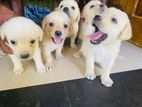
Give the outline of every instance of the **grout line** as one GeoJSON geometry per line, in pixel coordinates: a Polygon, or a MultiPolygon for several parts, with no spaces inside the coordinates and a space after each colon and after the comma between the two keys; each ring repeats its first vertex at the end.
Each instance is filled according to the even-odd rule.
{"type": "Polygon", "coordinates": [[[65,86],[65,83],[63,82],[64,89],[67,96],[67,100],[69,101],[69,105],[71,106],[68,107],[72,107],[71,102],[69,97],[68,92],[65,86]]]}

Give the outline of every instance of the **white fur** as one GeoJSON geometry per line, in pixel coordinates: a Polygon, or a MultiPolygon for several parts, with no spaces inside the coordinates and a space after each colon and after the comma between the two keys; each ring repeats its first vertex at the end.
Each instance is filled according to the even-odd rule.
{"type": "Polygon", "coordinates": [[[52,70],[54,67],[52,60],[52,52],[55,51],[56,51],[55,55],[56,59],[60,61],[61,60],[63,59],[62,51],[64,43],[65,40],[69,33],[69,32],[71,25],[71,21],[69,17],[64,12],[60,10],[55,10],[44,18],[42,25],[44,32],[44,37],[42,42],[43,48],[43,52],[46,62],[46,66],[47,70],[52,70]],[[62,41],[60,44],[55,44],[52,39],[53,38],[56,36],[55,33],[55,31],[61,31],[62,33],[62,37],[61,35],[62,41]],[[53,27],[49,26],[49,22],[50,24],[51,22],[55,25],[53,27]],[[64,28],[64,24],[66,24],[69,26],[66,28],[64,28]]]}
{"type": "Polygon", "coordinates": [[[28,60],[33,58],[35,62],[38,74],[39,73],[43,73],[45,72],[45,68],[41,58],[41,53],[39,47],[39,41],[43,40],[42,39],[43,33],[42,29],[31,20],[23,17],[15,17],[4,23],[1,27],[0,34],[2,39],[7,39],[8,43],[8,46],[12,49],[13,53],[12,55],[9,55],[14,65],[14,70],[12,71],[16,74],[21,74],[24,70],[21,61],[24,60],[28,60]],[[25,59],[21,58],[21,55],[26,53],[30,55],[29,58],[25,59]],[[14,46],[11,42],[11,40],[14,40],[16,43],[14,46]],[[33,44],[31,44],[32,39],[33,40],[35,40],[35,43],[33,44]]]}
{"type": "Polygon", "coordinates": [[[92,28],[91,24],[86,25],[86,29],[82,29],[85,30],[85,35],[87,35],[83,37],[83,41],[82,46],[80,52],[79,52],[74,55],[75,57],[79,57],[81,52],[85,56],[86,60],[86,71],[85,75],[87,79],[94,80],[96,76],[94,72],[95,67],[94,63],[97,63],[101,65],[101,68],[99,68],[101,72],[101,83],[106,86],[110,88],[113,84],[113,82],[111,78],[110,77],[111,70],[118,55],[120,50],[121,43],[123,40],[127,40],[131,38],[132,36],[132,34],[130,22],[127,15],[123,12],[117,9],[113,8],[109,8],[104,11],[101,16],[101,20],[100,21],[96,21],[95,23],[99,29],[103,32],[108,34],[108,38],[104,40],[104,41],[97,45],[91,44],[87,37],[89,35],[95,32],[93,31],[95,30],[90,30],[94,28],[92,28]],[[118,23],[116,24],[115,24],[111,21],[114,16],[116,18],[118,23]]]}
{"type": "Polygon", "coordinates": [[[71,19],[71,23],[72,25],[69,36],[71,38],[71,42],[70,46],[73,48],[77,47],[75,45],[75,40],[77,36],[79,28],[79,24],[78,26],[80,18],[80,12],[79,7],[76,1],[74,0],[62,0],[59,5],[58,8],[58,9],[62,10],[65,8],[63,7],[68,7],[69,9],[69,15],[71,19]],[[74,10],[70,7],[74,6],[75,8],[75,10],[74,10]],[[62,8],[60,7],[63,6],[62,8]]]}
{"type": "Polygon", "coordinates": [[[100,0],[91,0],[91,1],[87,3],[84,7],[82,12],[81,13],[81,19],[85,19],[83,20],[85,21],[80,23],[79,34],[78,32],[79,36],[79,40],[80,38],[82,41],[83,38],[84,32],[85,34],[84,29],[86,29],[86,25],[90,24],[91,22],[92,24],[92,20],[97,14],[101,14],[103,11],[104,10],[108,8],[104,5],[105,6],[103,10],[100,6],[102,4],[100,0]],[[91,6],[94,5],[94,7],[92,8],[89,7],[91,6]]]}

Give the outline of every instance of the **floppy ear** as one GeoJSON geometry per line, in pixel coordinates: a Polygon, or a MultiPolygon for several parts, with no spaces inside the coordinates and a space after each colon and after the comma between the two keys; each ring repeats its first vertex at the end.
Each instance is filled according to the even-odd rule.
{"type": "Polygon", "coordinates": [[[43,35],[43,30],[41,29],[42,28],[37,25],[36,28],[36,33],[38,36],[40,41],[42,41],[43,35]]]}
{"type": "Polygon", "coordinates": [[[80,20],[80,13],[79,11],[76,21],[79,22],[80,20]]]}
{"type": "Polygon", "coordinates": [[[121,39],[119,40],[127,40],[131,39],[132,35],[132,30],[131,26],[130,21],[128,21],[123,30],[120,34],[119,38],[121,39]]]}
{"type": "Polygon", "coordinates": [[[0,36],[3,41],[5,38],[6,38],[4,29],[4,25],[3,24],[0,28],[0,36]]]}
{"type": "Polygon", "coordinates": [[[47,17],[45,17],[42,22],[42,29],[45,30],[47,22],[47,17]]]}
{"type": "Polygon", "coordinates": [[[72,33],[73,29],[73,25],[71,21],[69,23],[69,33],[67,37],[70,37],[72,33]]]}

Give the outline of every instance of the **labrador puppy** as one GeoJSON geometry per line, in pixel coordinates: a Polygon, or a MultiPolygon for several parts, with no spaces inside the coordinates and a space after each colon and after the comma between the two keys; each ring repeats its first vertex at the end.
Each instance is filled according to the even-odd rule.
{"type": "Polygon", "coordinates": [[[63,11],[59,10],[56,10],[52,12],[45,17],[42,24],[42,27],[44,31],[44,37],[42,42],[43,52],[46,62],[46,66],[47,70],[52,70],[53,68],[52,58],[51,53],[54,51],[56,51],[55,56],[57,60],[62,60],[63,58],[62,51],[64,43],[64,42],[66,38],[69,34],[71,27],[71,21],[67,14],[66,15],[63,11]]]}
{"type": "Polygon", "coordinates": [[[106,8],[107,10],[107,6],[104,4],[100,2],[102,1],[98,0],[92,0],[88,2],[84,7],[82,12],[81,13],[81,18],[79,31],[78,35],[79,33],[79,39],[83,40],[81,39],[84,37],[82,37],[84,34],[84,29],[86,29],[86,27],[89,23],[90,25],[90,21],[91,23],[93,16],[94,18],[97,14],[101,14],[106,8]]]}
{"type": "Polygon", "coordinates": [[[6,43],[11,49],[13,53],[9,55],[14,65],[13,73],[14,72],[16,74],[21,74],[24,70],[21,61],[25,61],[33,58],[35,62],[38,74],[39,73],[44,73],[46,70],[41,58],[41,52],[39,47],[39,43],[42,39],[43,35],[43,33],[42,29],[31,20],[27,18],[23,17],[15,17],[6,22],[1,26],[0,32],[0,36],[2,40],[5,40],[6,38],[7,43],[6,43]]]}
{"type": "Polygon", "coordinates": [[[101,15],[97,15],[92,19],[92,23],[88,27],[85,32],[86,36],[84,36],[82,45],[81,50],[82,54],[85,56],[86,60],[86,70],[85,77],[90,80],[94,80],[96,77],[94,70],[95,67],[99,68],[101,71],[101,83],[106,86],[109,87],[110,87],[113,85],[113,81],[110,77],[111,70],[118,55],[120,50],[121,42],[125,40],[129,40],[132,36],[132,34],[131,25],[128,17],[126,13],[119,10],[115,8],[107,8],[101,15]],[[92,29],[95,28],[95,31],[92,29]]]}
{"type": "Polygon", "coordinates": [[[72,29],[69,34],[69,36],[71,39],[71,43],[70,44],[71,48],[75,48],[76,47],[75,43],[75,39],[76,39],[79,28],[80,13],[79,7],[76,1],[74,0],[62,0],[59,5],[58,8],[59,9],[66,13],[71,19],[71,25],[72,25],[71,29],[72,29]]]}

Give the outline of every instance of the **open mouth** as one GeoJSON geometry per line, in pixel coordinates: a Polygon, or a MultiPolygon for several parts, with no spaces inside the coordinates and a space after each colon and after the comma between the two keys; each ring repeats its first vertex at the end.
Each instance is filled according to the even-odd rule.
{"type": "Polygon", "coordinates": [[[96,32],[88,36],[88,38],[92,44],[97,45],[104,41],[108,36],[106,33],[100,31],[98,27],[94,24],[92,25],[94,26],[96,30],[94,31],[96,32]]]}
{"type": "Polygon", "coordinates": [[[55,36],[54,39],[52,36],[52,41],[56,44],[60,44],[62,42],[62,38],[60,37],[55,36]]]}

